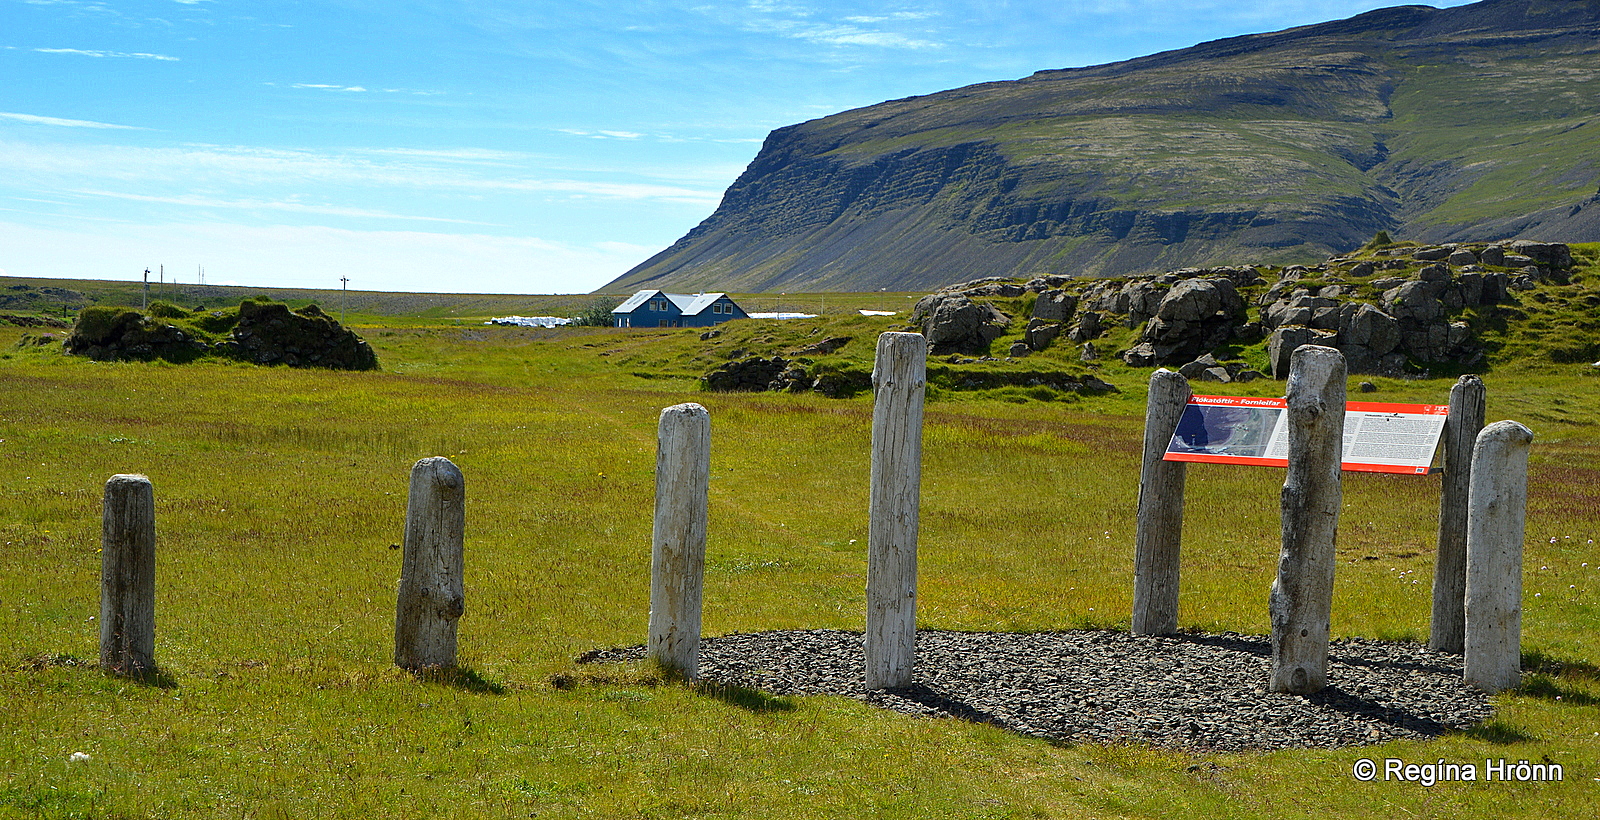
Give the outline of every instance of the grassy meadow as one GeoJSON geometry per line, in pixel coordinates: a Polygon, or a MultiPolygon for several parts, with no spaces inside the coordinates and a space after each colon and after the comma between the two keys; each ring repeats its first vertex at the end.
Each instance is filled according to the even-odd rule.
{"type": "MultiPolygon", "coordinates": [[[[356,374],[223,363],[95,363],[40,347],[13,348],[23,329],[0,329],[0,818],[608,817],[1087,818],[1587,816],[1600,792],[1600,370],[1585,365],[1525,362],[1488,371],[1489,421],[1516,418],[1533,428],[1522,635],[1529,683],[1497,698],[1493,722],[1425,744],[1250,754],[1173,753],[1129,745],[1057,745],[966,722],[905,717],[842,698],[780,698],[666,682],[649,667],[584,667],[573,660],[588,649],[642,643],[646,626],[656,417],[662,407],[695,400],[711,410],[713,437],[705,633],[863,626],[871,397],[701,393],[690,368],[666,366],[661,350],[697,350],[700,330],[523,329],[358,312],[350,320],[377,351],[383,370],[356,374]],[[423,681],[392,667],[392,631],[408,470],[416,459],[440,454],[457,462],[467,479],[466,614],[460,622],[461,675],[423,681]],[[159,533],[156,658],[163,676],[137,683],[96,670],[101,491],[108,476],[144,472],[155,484],[159,533]],[[1566,767],[1562,783],[1358,783],[1349,773],[1359,757],[1415,762],[1554,761],[1566,767]]],[[[920,626],[956,630],[1126,629],[1131,604],[1132,550],[1146,372],[1108,362],[1099,373],[1122,393],[1051,401],[1020,390],[935,395],[927,406],[920,548],[920,626]]],[[[1334,636],[1426,639],[1439,478],[1346,474],[1333,621],[1334,636]]],[[[1277,469],[1196,465],[1189,468],[1181,626],[1262,634],[1279,541],[1277,469]]],[[[845,329],[857,337],[843,355],[869,358],[873,336],[904,321],[827,315],[767,333],[791,348],[845,329]]],[[[1445,403],[1451,381],[1374,379],[1385,402],[1445,403]]],[[[1268,380],[1217,392],[1278,396],[1283,384],[1268,380]]]]}

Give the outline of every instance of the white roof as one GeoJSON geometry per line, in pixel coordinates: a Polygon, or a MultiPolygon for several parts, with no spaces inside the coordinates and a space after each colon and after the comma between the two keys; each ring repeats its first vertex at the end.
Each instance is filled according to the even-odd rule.
{"type": "Polygon", "coordinates": [[[709,306],[727,294],[723,293],[685,294],[664,293],[658,290],[640,290],[611,311],[615,314],[625,314],[630,313],[658,294],[671,301],[683,315],[697,315],[709,306]]]}

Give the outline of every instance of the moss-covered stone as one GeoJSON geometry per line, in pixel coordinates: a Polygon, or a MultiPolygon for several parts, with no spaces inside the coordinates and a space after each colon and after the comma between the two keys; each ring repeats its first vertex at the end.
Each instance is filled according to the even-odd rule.
{"type": "Polygon", "coordinates": [[[96,306],[83,309],[64,349],[99,360],[145,360],[158,358],[178,362],[189,361],[207,354],[256,363],[357,370],[376,369],[377,358],[365,341],[312,304],[293,312],[285,304],[258,299],[243,301],[238,309],[195,313],[161,302],[152,303],[149,315],[133,308],[96,306]]]}

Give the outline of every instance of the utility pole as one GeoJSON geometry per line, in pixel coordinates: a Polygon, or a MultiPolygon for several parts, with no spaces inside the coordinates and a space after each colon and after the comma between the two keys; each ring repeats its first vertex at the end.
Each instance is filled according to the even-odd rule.
{"type": "Polygon", "coordinates": [[[347,323],[345,318],[348,299],[348,284],[349,278],[345,276],[340,279],[342,286],[341,309],[341,317],[340,321],[341,325],[347,323]]]}
{"type": "Polygon", "coordinates": [[[142,302],[141,305],[141,311],[148,309],[148,298],[149,294],[148,277],[149,271],[147,267],[143,274],[142,302]]]}

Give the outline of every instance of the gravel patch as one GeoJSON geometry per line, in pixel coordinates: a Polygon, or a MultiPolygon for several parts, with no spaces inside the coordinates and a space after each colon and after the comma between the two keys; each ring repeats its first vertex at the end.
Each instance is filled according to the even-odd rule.
{"type": "MultiPolygon", "coordinates": [[[[862,634],[829,629],[729,635],[702,640],[699,665],[703,682],[752,688],[776,695],[843,695],[911,715],[962,718],[1060,742],[1133,742],[1171,749],[1233,751],[1378,744],[1402,738],[1425,739],[1472,726],[1493,714],[1487,696],[1462,682],[1462,657],[1433,651],[1418,643],[1349,639],[1331,643],[1329,687],[1310,697],[1266,692],[1272,650],[1268,638],[1230,633],[1152,637],[1099,629],[1036,633],[977,633],[918,630],[916,684],[904,689],[866,692],[862,634]]],[[[644,657],[644,646],[591,651],[578,659],[580,663],[636,660],[644,657]]]]}

